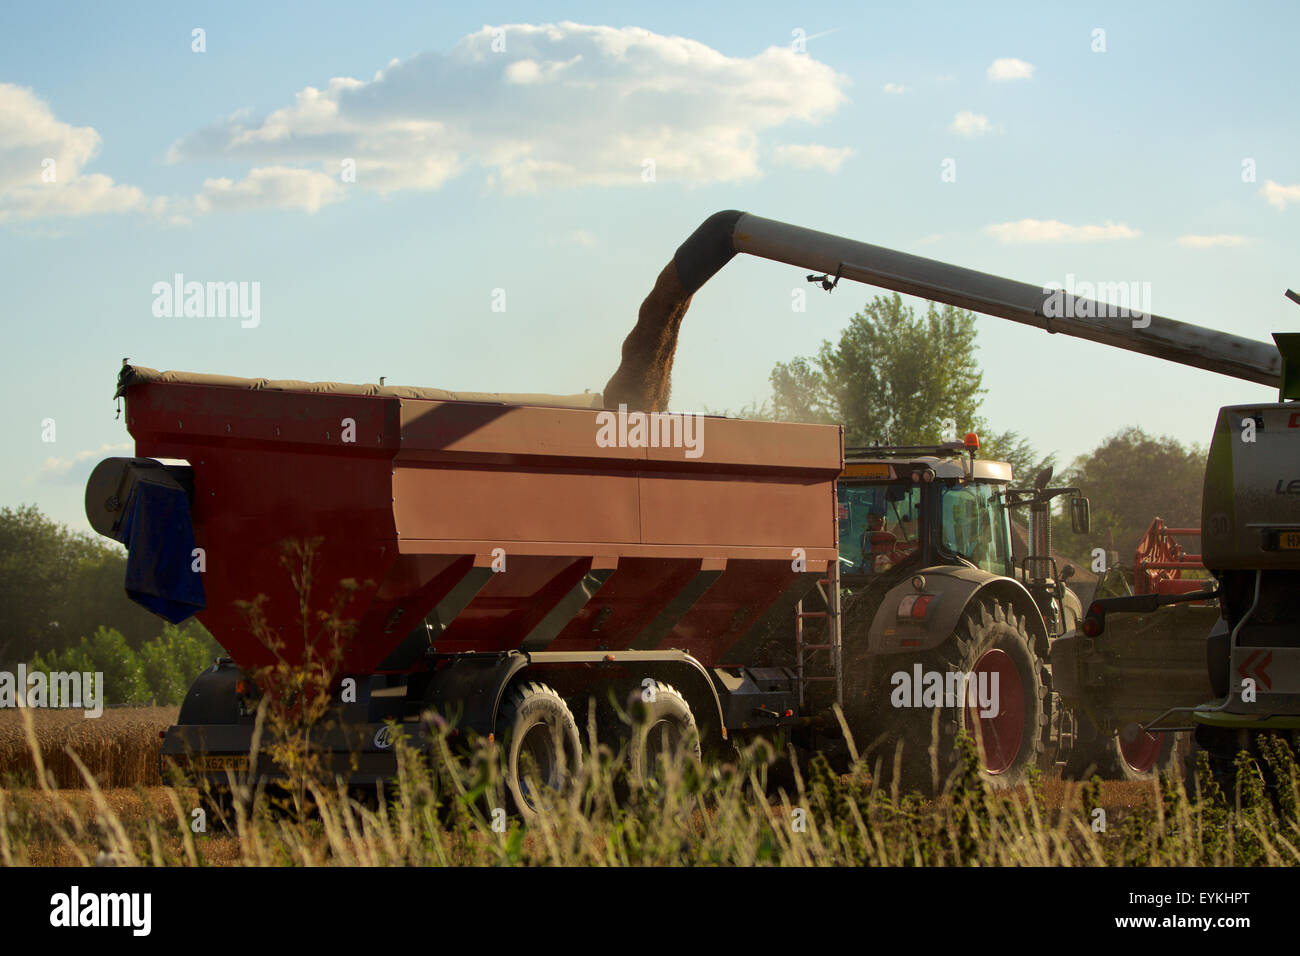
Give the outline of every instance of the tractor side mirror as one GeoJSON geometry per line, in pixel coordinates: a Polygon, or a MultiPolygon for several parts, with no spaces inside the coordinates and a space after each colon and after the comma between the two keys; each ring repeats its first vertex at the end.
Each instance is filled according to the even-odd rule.
{"type": "Polygon", "coordinates": [[[1077,534],[1087,534],[1090,529],[1090,523],[1089,500],[1085,497],[1077,496],[1071,498],[1070,503],[1071,522],[1073,532],[1077,534]]]}

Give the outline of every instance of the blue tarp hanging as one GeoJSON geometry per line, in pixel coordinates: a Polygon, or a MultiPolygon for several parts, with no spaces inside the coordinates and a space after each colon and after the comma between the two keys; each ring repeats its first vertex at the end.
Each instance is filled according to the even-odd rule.
{"type": "Polygon", "coordinates": [[[134,484],[116,535],[128,548],[126,591],[131,599],[174,624],[181,622],[206,606],[201,573],[193,570],[195,545],[187,495],[180,486],[140,480],[134,484]]]}

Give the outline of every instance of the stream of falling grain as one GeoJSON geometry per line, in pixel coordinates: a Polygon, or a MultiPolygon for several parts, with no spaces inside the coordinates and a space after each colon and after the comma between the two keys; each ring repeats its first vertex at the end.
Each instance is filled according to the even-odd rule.
{"type": "Polygon", "coordinates": [[[691,300],[679,281],[675,263],[671,261],[660,273],[652,290],[641,305],[636,324],[623,343],[621,364],[606,385],[603,398],[606,408],[614,409],[625,403],[630,410],[649,412],[665,411],[669,400],[672,368],[680,326],[691,300]]]}

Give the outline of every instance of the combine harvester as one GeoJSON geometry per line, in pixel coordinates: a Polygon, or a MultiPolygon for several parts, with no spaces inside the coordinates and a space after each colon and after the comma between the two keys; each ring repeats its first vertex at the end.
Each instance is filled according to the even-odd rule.
{"type": "MultiPolygon", "coordinates": [[[[694,292],[739,251],[801,266],[828,290],[848,278],[1258,382],[1283,378],[1276,348],[1151,315],[1140,330],[1100,303],[736,212],[707,219],[661,273],[603,396],[467,395],[428,389],[243,379],[122,367],[118,383],[137,457],[107,459],[91,475],[85,500],[93,528],[128,545],[128,593],[173,622],[195,613],[231,654],[198,677],[162,746],[163,757],[213,780],[247,767],[259,688],[249,675],[279,659],[302,663],[314,633],[282,562],[293,546],[314,548],[309,611],[324,607],[345,581],[340,614],[356,623],[330,674],[340,694],[332,729],[317,742],[340,777],[369,786],[393,775],[392,724],[427,742],[423,713],[442,713],[463,733],[494,737],[507,748],[507,790],[521,815],[537,813],[536,791],[520,773],[525,753],[543,783],[560,788],[582,760],[581,726],[624,737],[635,772],[648,770],[653,747],[683,742],[718,751],[749,735],[776,735],[814,749],[846,750],[831,708],[841,704],[855,738],[887,756],[901,740],[907,780],[945,775],[957,731],[976,732],[990,782],[1015,784],[1030,767],[1061,759],[1070,713],[1054,706],[1048,661],[1082,614],[1040,520],[1031,555],[1019,569],[1010,562],[1008,511],[1023,506],[1044,517],[1052,498],[1068,493],[1076,530],[1087,530],[1087,500],[1040,475],[1032,488],[1010,489],[1010,467],[976,460],[977,437],[933,448],[851,449],[846,459],[841,428],[671,415],[665,409],[678,328],[694,292]],[[1002,699],[986,714],[971,697],[918,706],[892,696],[918,666],[999,683],[1002,699]],[[639,702],[640,728],[631,731],[602,702],[639,702]],[[266,627],[254,630],[237,603],[258,600],[266,627]],[[937,709],[942,740],[934,755],[921,746],[937,709]],[[897,518],[887,550],[880,519],[897,518]],[[841,609],[841,584],[855,592],[841,609]]],[[[1230,496],[1206,493],[1212,529],[1243,541],[1230,496]]],[[[1231,617],[1235,667],[1241,627],[1231,617]]]]}

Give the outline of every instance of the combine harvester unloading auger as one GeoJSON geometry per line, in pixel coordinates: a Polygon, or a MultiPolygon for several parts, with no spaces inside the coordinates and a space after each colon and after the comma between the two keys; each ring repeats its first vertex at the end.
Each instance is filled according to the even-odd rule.
{"type": "MultiPolygon", "coordinates": [[[[1128,309],[732,210],[716,213],[701,224],[662,271],[623,347],[623,362],[605,388],[605,402],[650,410],[664,407],[679,328],[692,296],[739,252],[811,270],[807,279],[830,291],[843,279],[853,280],[1279,389],[1279,402],[1221,408],[1215,427],[1203,486],[1203,559],[1218,583],[1221,617],[1203,641],[1193,633],[1191,655],[1202,655],[1216,701],[1190,695],[1185,667],[1127,669],[1122,658],[1105,652],[1107,614],[1117,646],[1125,640],[1114,633],[1134,613],[1150,613],[1173,604],[1204,603],[1206,594],[1147,594],[1094,602],[1081,629],[1052,642],[1054,689],[1064,707],[1080,712],[1072,728],[1057,724],[1075,750],[1071,764],[1081,773],[1109,762],[1127,772],[1152,770],[1152,760],[1170,761],[1173,732],[1194,730],[1196,742],[1226,776],[1239,749],[1256,750],[1259,733],[1300,729],[1300,477],[1300,404],[1300,333],[1274,333],[1276,345],[1128,309]],[[1120,729],[1132,732],[1133,701],[1146,687],[1151,705],[1138,709],[1143,727],[1136,767],[1117,736],[1120,729]],[[1098,732],[1115,743],[1113,754],[1087,736],[1098,732]],[[1127,703],[1118,712],[1110,703],[1120,698],[1127,703]],[[1171,738],[1159,745],[1162,730],[1171,738]]],[[[1184,665],[1190,649],[1184,639],[1175,654],[1184,665]]]]}
{"type": "Polygon", "coordinates": [[[694,294],[739,252],[808,269],[820,274],[807,277],[831,291],[844,278],[1060,333],[1274,387],[1280,383],[1281,360],[1277,349],[1265,343],[1157,316],[1114,316],[1115,306],[881,247],[735,211],[722,211],[706,219],[679,248],[641,307],[638,322],[623,344],[623,362],[604,388],[607,408],[623,404],[650,412],[665,407],[670,373],[680,325],[694,294]]]}
{"type": "MultiPolygon", "coordinates": [[[[651,771],[659,744],[700,742],[713,751],[758,734],[843,756],[847,748],[832,706],[841,705],[859,749],[901,761],[902,780],[925,785],[932,765],[946,775],[959,731],[975,732],[989,782],[1011,786],[1035,767],[1063,763],[1076,736],[1071,708],[1092,706],[1079,659],[1101,635],[1104,616],[1180,598],[1142,595],[1141,607],[1095,603],[1091,636],[1077,634],[1084,610],[1051,555],[1049,503],[1067,495],[1075,531],[1088,529],[1087,499],[1040,474],[1029,488],[1012,488],[1009,465],[977,459],[978,437],[929,447],[844,449],[841,427],[709,418],[702,447],[608,445],[598,440],[609,408],[664,412],[678,331],[692,295],[739,251],[803,267],[828,290],[845,277],[1264,384],[1280,384],[1284,402],[1297,397],[1295,358],[1265,344],[1155,316],[1113,318],[1108,305],[744,214],[713,215],[678,250],[643,306],[618,368],[602,396],[457,394],[435,389],[255,379],[122,367],[117,382],[137,457],[101,461],[87,484],[86,513],[95,530],[128,545],[128,594],[174,622],[195,613],[230,654],[197,678],[162,746],[163,758],[215,783],[248,770],[260,666],[308,657],[300,597],[281,564],[289,545],[314,548],[314,608],[348,580],[339,615],[354,623],[331,676],[338,700],[329,734],[312,738],[341,779],[369,787],[394,775],[393,725],[429,747],[428,712],[442,714],[463,736],[494,737],[506,746],[508,800],[525,818],[543,810],[541,783],[564,788],[583,758],[582,726],[625,747],[634,777],[651,771]],[[1000,701],[959,694],[932,707],[920,685],[936,673],[969,677],[971,689],[999,688],[1000,701]],[[1011,561],[1009,512],[1029,508],[1031,552],[1019,568],[1011,561]],[[640,730],[632,730],[605,702],[630,702],[640,730]],[[934,764],[927,753],[934,709],[941,735],[934,764]],[[239,604],[261,600],[256,631],[239,604]],[[855,591],[842,615],[841,583],[855,591]],[[795,625],[772,640],[792,611],[795,625]]],[[[1287,441],[1292,405],[1222,409],[1205,486],[1205,563],[1219,580],[1223,617],[1209,638],[1211,681],[1224,698],[1194,712],[1199,740],[1220,755],[1237,740],[1205,728],[1294,727],[1300,703],[1296,597],[1300,542],[1300,447],[1287,441]],[[1235,447],[1244,417],[1258,423],[1258,442],[1235,447]],[[1228,675],[1254,674],[1247,696],[1228,675]]],[[[1287,354],[1295,336],[1274,336],[1287,354]]]]}

